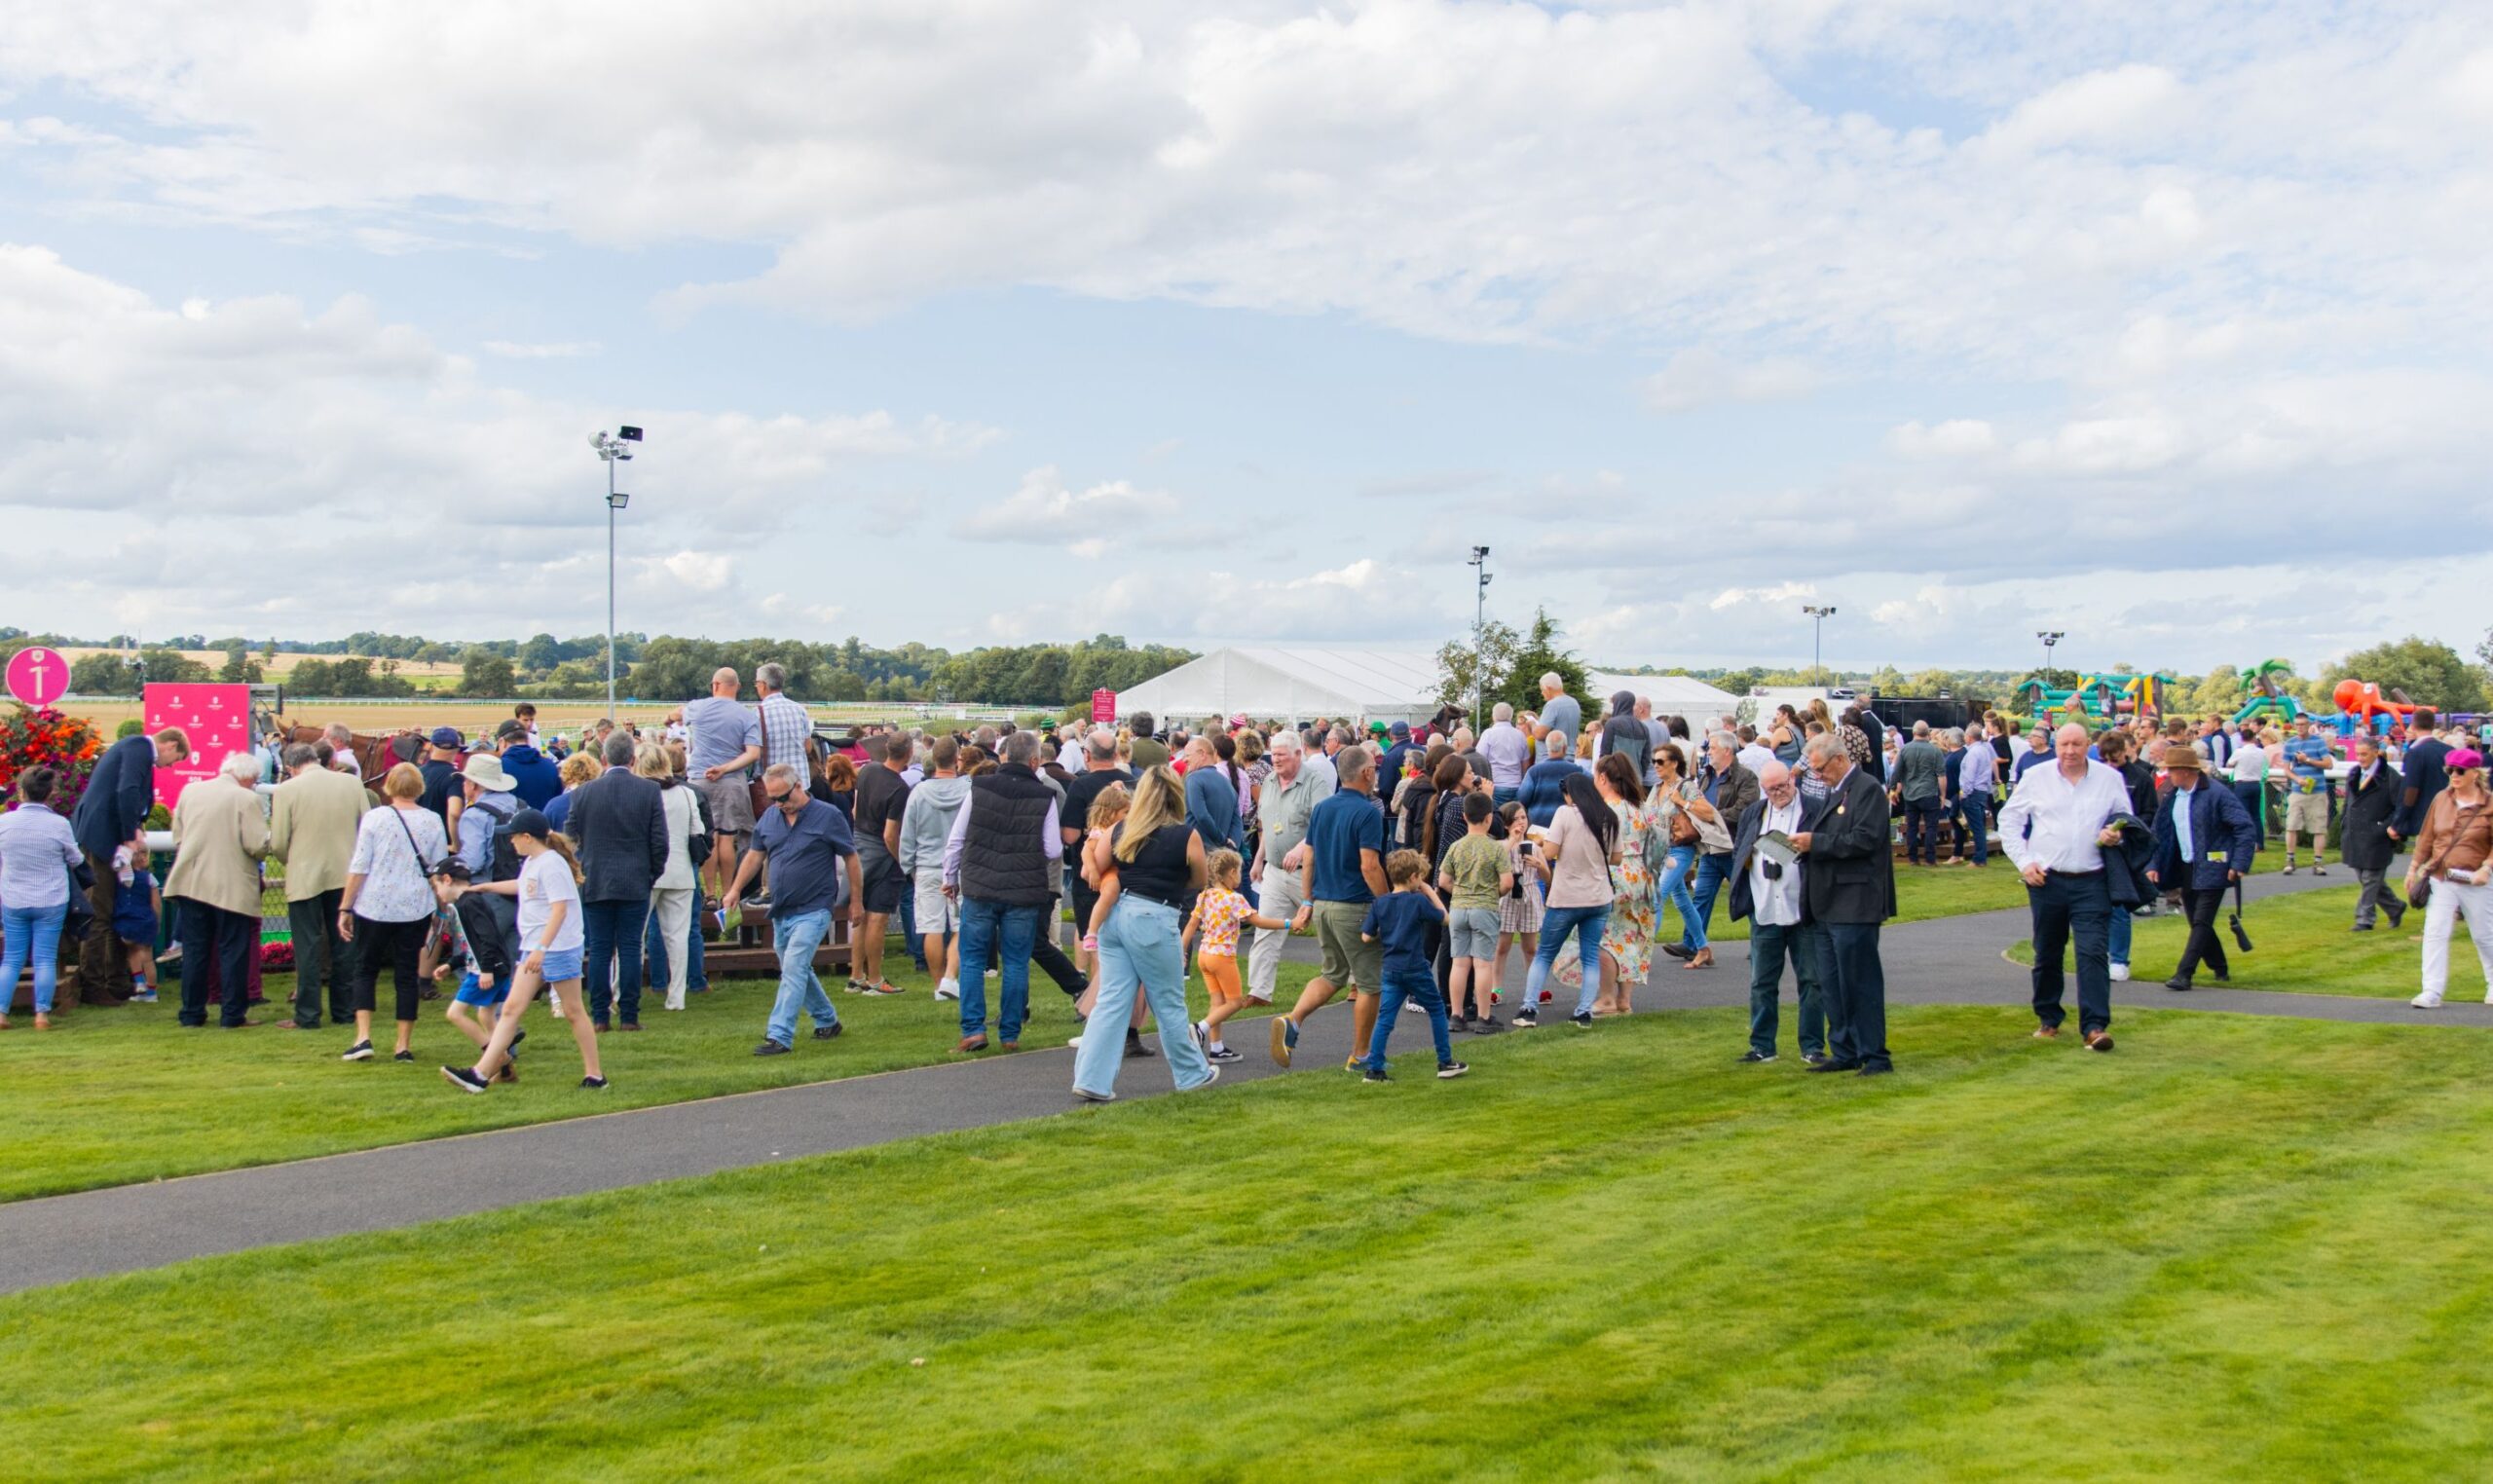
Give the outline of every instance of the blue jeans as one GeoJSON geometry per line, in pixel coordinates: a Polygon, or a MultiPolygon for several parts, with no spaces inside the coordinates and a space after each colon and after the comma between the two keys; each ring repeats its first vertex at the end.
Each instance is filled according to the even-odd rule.
{"type": "Polygon", "coordinates": [[[793,1046],[800,1008],[809,1013],[817,1028],[828,1028],[838,1023],[837,1016],[813,968],[816,950],[831,929],[831,909],[822,909],[783,916],[774,911],[771,924],[774,949],[779,959],[780,981],[767,1027],[767,1039],[782,1046],[793,1046]]]}
{"type": "Polygon", "coordinates": [[[1501,812],[1507,804],[1516,800],[1519,796],[1519,787],[1499,787],[1492,790],[1493,806],[1501,812]]]}
{"type": "Polygon", "coordinates": [[[34,972],[34,1010],[48,1016],[54,1006],[56,984],[59,938],[68,908],[65,902],[43,908],[9,907],[0,911],[0,936],[5,936],[5,947],[0,947],[0,1014],[5,1014],[14,995],[19,974],[31,962],[34,972]]]}
{"type": "MultiPolygon", "coordinates": [[[[686,962],[686,978],[688,992],[703,992],[709,988],[705,967],[706,911],[696,895],[689,922],[686,962]]],[[[661,982],[667,973],[668,962],[656,913],[651,912],[644,936],[644,951],[650,980],[661,982]]]]}
{"type": "Polygon", "coordinates": [[[1426,1010],[1439,1066],[1453,1062],[1447,1003],[1432,975],[1410,977],[1385,974],[1382,1003],[1363,1065],[1370,1070],[1382,1072],[1386,1066],[1386,1053],[1390,1035],[1406,1001],[1416,1000],[1426,1010]]]}
{"type": "Polygon", "coordinates": [[[1698,857],[1693,887],[1689,893],[1693,912],[1688,920],[1696,930],[1693,935],[1684,931],[1683,944],[1693,949],[1704,946],[1712,910],[1722,888],[1729,875],[1732,857],[1730,853],[1708,853],[1698,857]]]}
{"type": "MultiPolygon", "coordinates": [[[[1002,1041],[1017,1042],[1027,1013],[1030,958],[1042,925],[1045,906],[1012,906],[988,900],[962,898],[958,935],[960,948],[959,1021],[963,1039],[984,1034],[986,1023],[986,983],[989,955],[998,955],[1000,983],[998,1027],[1002,1041]]],[[[1187,1018],[1181,1006],[1177,1018],[1182,1025],[1187,1018]]]]}
{"type": "Polygon", "coordinates": [[[2130,960],[2134,924],[2130,909],[2115,903],[2111,905],[2107,927],[2107,963],[2127,965],[2130,960]]]}
{"type": "Polygon", "coordinates": [[[643,941],[650,906],[647,896],[621,901],[594,901],[581,904],[584,939],[583,975],[593,1021],[602,1026],[610,1022],[610,1008],[619,1009],[622,1023],[637,1024],[642,986],[640,945],[643,941]]]}
{"type": "Polygon", "coordinates": [[[1989,855],[1988,835],[1990,797],[1985,793],[1958,799],[1956,807],[1959,824],[1969,841],[1971,862],[1978,867],[1987,865],[1989,855]]]}
{"type": "MultiPolygon", "coordinates": [[[[1185,992],[1185,963],[1180,944],[1181,922],[1174,908],[1130,896],[1121,897],[1098,934],[1098,996],[1076,1057],[1073,1086],[1102,1094],[1111,1094],[1125,1056],[1125,1028],[1138,992],[1149,1002],[1175,1089],[1188,1092],[1212,1081],[1213,1072],[1192,1033],[1185,992]]],[[[970,958],[963,953],[965,1006],[970,991],[967,974],[970,958]]]]}
{"type": "Polygon", "coordinates": [[[1909,864],[1936,865],[1945,806],[1942,798],[1936,794],[1923,798],[1904,800],[1902,827],[1909,864]]]}
{"type": "Polygon", "coordinates": [[[1779,993],[1784,961],[1789,958],[1799,989],[1798,1043],[1803,1054],[1823,1053],[1827,1050],[1826,1000],[1820,966],[1826,950],[1824,931],[1814,924],[1774,925],[1751,922],[1750,1048],[1767,1056],[1775,1054],[1779,1020],[1779,993]]]}
{"type": "Polygon", "coordinates": [[[1541,992],[1559,952],[1571,933],[1577,936],[1583,978],[1576,1014],[1588,1014],[1599,988],[1600,945],[1612,907],[1607,903],[1589,907],[1546,907],[1535,957],[1528,973],[1522,1007],[1524,1012],[1537,1013],[1541,992]]]}
{"type": "Polygon", "coordinates": [[[1689,881],[1696,855],[1694,844],[1671,846],[1663,872],[1656,888],[1657,904],[1665,900],[1678,909],[1683,921],[1682,944],[1693,950],[1704,947],[1708,945],[1705,916],[1697,911],[1689,881]]]}

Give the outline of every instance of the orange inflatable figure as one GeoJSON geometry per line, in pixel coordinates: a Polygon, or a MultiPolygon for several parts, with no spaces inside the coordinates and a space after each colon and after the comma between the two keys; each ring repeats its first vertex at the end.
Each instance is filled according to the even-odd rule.
{"type": "Polygon", "coordinates": [[[2347,679],[2339,682],[2333,689],[2332,698],[2341,714],[2359,718],[2367,729],[2377,717],[2393,717],[2402,723],[2409,721],[2417,706],[2407,700],[2402,691],[2392,688],[2391,699],[2383,700],[2378,685],[2347,679]]]}

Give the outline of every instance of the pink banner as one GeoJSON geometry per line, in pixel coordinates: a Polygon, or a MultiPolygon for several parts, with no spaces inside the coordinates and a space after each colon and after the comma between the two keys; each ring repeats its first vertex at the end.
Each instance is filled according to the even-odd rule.
{"type": "Polygon", "coordinates": [[[192,755],[178,765],[156,767],[155,776],[156,800],[170,811],[187,783],[213,775],[230,755],[249,748],[249,689],[242,684],[150,684],[143,686],[144,729],[151,735],[168,726],[181,728],[189,738],[192,755]]]}
{"type": "Polygon", "coordinates": [[[1099,688],[1093,691],[1092,700],[1091,719],[1094,723],[1113,724],[1117,719],[1117,694],[1113,689],[1099,688]]]}

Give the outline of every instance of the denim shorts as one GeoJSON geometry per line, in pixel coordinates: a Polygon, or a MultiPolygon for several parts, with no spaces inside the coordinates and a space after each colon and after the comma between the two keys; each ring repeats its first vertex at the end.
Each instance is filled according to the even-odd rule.
{"type": "Polygon", "coordinates": [[[1477,909],[1456,909],[1449,913],[1449,956],[1455,958],[1494,959],[1501,931],[1501,913],[1497,908],[1477,909]]]}
{"type": "Polygon", "coordinates": [[[583,952],[581,948],[544,950],[542,961],[542,976],[545,983],[550,983],[578,980],[582,976],[583,952]]]}

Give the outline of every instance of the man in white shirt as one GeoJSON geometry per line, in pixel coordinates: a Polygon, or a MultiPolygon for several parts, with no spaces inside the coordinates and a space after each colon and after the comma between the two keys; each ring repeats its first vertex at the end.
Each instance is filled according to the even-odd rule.
{"type": "Polygon", "coordinates": [[[1493,723],[1481,735],[1477,748],[1490,764],[1493,801],[1501,807],[1518,797],[1522,778],[1532,750],[1530,742],[1514,723],[1514,708],[1510,702],[1500,701],[1492,709],[1493,723]]]}
{"type": "Polygon", "coordinates": [[[1763,796],[1737,821],[1732,866],[1731,917],[1751,920],[1750,1049],[1738,1059],[1748,1064],[1776,1060],[1780,983],[1785,958],[1789,958],[1799,988],[1799,1039],[1804,1060],[1813,1066],[1826,1060],[1826,1009],[1821,978],[1825,933],[1819,925],[1805,920],[1803,886],[1806,858],[1798,856],[1781,865],[1755,848],[1759,837],[1778,831],[1787,837],[1800,832],[1805,807],[1789,767],[1769,756],[1757,772],[1763,796]]]}
{"type": "Polygon", "coordinates": [[[1761,740],[1755,725],[1742,725],[1734,731],[1741,741],[1736,756],[1738,761],[1763,780],[1766,763],[1777,761],[1771,749],[1761,740]]]}
{"type": "Polygon", "coordinates": [[[1999,815],[1999,840],[2028,887],[2033,945],[2032,1000],[2039,1022],[2036,1038],[2057,1039],[2063,1020],[2064,955],[2074,935],[2081,1035],[2089,1051],[2109,1051],[2110,983],[2108,943],[2111,904],[2102,852],[2121,838],[2111,820],[2130,812],[2130,796],[2120,770],[2086,756],[2092,741],[2084,725],[2072,723],[2062,726],[2053,738],[2054,761],[2029,767],[1999,815]]]}

